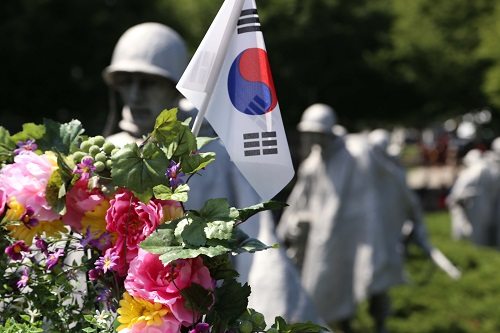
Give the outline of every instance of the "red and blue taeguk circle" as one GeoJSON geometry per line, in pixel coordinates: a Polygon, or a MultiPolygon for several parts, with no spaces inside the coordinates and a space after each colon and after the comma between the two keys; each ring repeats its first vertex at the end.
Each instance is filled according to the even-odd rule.
{"type": "Polygon", "coordinates": [[[232,103],[237,110],[248,115],[261,115],[271,111],[277,106],[277,98],[266,51],[259,48],[249,48],[240,53],[233,62],[229,71],[228,78],[228,92],[232,103]]]}

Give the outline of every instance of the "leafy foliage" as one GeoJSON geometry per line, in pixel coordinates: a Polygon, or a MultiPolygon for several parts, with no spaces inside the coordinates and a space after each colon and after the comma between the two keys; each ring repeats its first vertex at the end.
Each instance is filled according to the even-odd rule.
{"type": "MultiPolygon", "coordinates": [[[[139,245],[144,249],[152,253],[161,254],[160,258],[165,265],[178,258],[194,258],[200,255],[215,257],[233,252],[237,253],[261,251],[271,247],[255,239],[251,238],[238,228],[234,228],[236,221],[241,222],[239,210],[228,205],[227,199],[209,199],[199,211],[188,211],[186,215],[158,228],[156,232],[151,235],[139,245]]],[[[276,207],[280,205],[270,202],[241,209],[243,216],[247,218],[260,211],[265,207],[276,207]]]]}
{"type": "Polygon", "coordinates": [[[45,132],[43,137],[38,140],[41,150],[51,150],[66,154],[74,151],[78,147],[77,144],[78,136],[84,132],[82,125],[79,120],[73,120],[67,123],[61,124],[49,119],[45,119],[44,122],[45,132]]]}
{"type": "Polygon", "coordinates": [[[183,184],[179,186],[173,190],[169,187],[160,184],[153,188],[154,197],[158,199],[165,200],[173,200],[181,202],[186,202],[188,198],[189,185],[183,184]]]}
{"type": "Polygon", "coordinates": [[[12,158],[12,150],[14,149],[15,145],[14,141],[11,138],[9,131],[3,127],[0,126],[0,163],[7,161],[12,158]]]}
{"type": "Polygon", "coordinates": [[[147,202],[152,196],[153,192],[152,188],[159,184],[165,183],[165,171],[168,164],[168,159],[159,148],[152,143],[147,143],[144,150],[140,150],[136,144],[128,144],[111,158],[113,162],[112,173],[113,181],[115,185],[128,188],[147,202]]]}
{"type": "MultiPolygon", "coordinates": [[[[431,0],[385,0],[363,1],[337,0],[276,0],[259,2],[259,12],[281,108],[286,111],[285,125],[290,129],[294,128],[303,110],[313,102],[322,101],[336,107],[341,122],[351,128],[390,122],[412,124],[429,121],[483,106],[499,107],[498,54],[498,3],[494,1],[443,0],[438,3],[431,0]]],[[[175,0],[148,0],[135,3],[114,1],[100,2],[77,1],[70,4],[58,0],[39,2],[1,2],[0,13],[4,13],[0,33],[12,37],[5,41],[4,49],[9,50],[3,57],[6,71],[0,79],[0,87],[6,92],[1,113],[9,131],[27,118],[38,121],[45,117],[65,122],[74,117],[83,119],[91,134],[102,131],[108,111],[108,97],[100,73],[109,63],[113,48],[121,34],[129,27],[144,20],[168,23],[185,38],[191,52],[195,51],[223,0],[184,0],[181,5],[175,0]],[[15,88],[22,85],[22,93],[15,88]],[[87,117],[90,111],[96,117],[87,117]]]]}
{"type": "Polygon", "coordinates": [[[41,323],[38,322],[34,323],[30,323],[30,319],[29,316],[24,315],[25,323],[17,323],[13,318],[8,318],[4,325],[0,325],[0,333],[34,333],[45,332],[41,327],[41,323]]]}

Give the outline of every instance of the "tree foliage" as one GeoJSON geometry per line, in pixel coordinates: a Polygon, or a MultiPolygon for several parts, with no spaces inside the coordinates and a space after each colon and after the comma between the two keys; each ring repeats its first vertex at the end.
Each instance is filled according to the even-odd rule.
{"type": "MultiPolygon", "coordinates": [[[[490,107],[494,111],[500,107],[500,50],[497,42],[500,36],[500,4],[487,0],[413,0],[283,0],[257,1],[259,12],[278,95],[286,126],[292,129],[299,120],[302,111],[313,102],[324,102],[333,106],[339,115],[339,121],[351,129],[395,123],[420,125],[481,107],[490,107]]],[[[146,0],[138,2],[112,0],[96,1],[70,0],[18,1],[8,0],[0,3],[0,33],[3,51],[0,56],[4,69],[0,84],[4,96],[0,105],[0,121],[8,127],[18,125],[27,119],[39,122],[43,116],[65,122],[78,116],[91,133],[101,132],[108,108],[108,91],[101,77],[102,71],[109,63],[114,45],[126,28],[143,21],[158,21],[171,26],[186,38],[191,53],[195,50],[219,8],[223,0],[146,0]]]]}

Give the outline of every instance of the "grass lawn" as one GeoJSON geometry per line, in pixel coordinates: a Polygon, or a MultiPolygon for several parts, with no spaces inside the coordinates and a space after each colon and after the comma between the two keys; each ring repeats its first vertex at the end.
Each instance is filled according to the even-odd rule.
{"type": "MultiPolygon", "coordinates": [[[[406,263],[406,268],[408,275],[408,284],[393,288],[390,293],[392,301],[392,314],[388,321],[388,329],[392,333],[500,333],[500,252],[495,250],[476,246],[466,241],[453,241],[450,236],[450,220],[447,212],[427,213],[426,222],[430,239],[433,245],[441,250],[462,272],[461,279],[454,281],[432,264],[418,248],[410,245],[409,254],[406,263]]],[[[367,305],[365,301],[359,308],[358,314],[354,322],[353,327],[357,333],[364,333],[373,332],[372,322],[367,310],[367,305]]]]}

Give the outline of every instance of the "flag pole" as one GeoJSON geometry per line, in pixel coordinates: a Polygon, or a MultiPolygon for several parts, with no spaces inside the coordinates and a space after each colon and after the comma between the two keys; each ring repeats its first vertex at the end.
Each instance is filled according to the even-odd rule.
{"type": "MultiPolygon", "coordinates": [[[[219,76],[215,75],[219,73],[223,63],[225,54],[228,46],[231,35],[234,33],[234,29],[225,29],[223,34],[221,38],[221,42],[220,47],[225,52],[217,52],[210,73],[206,86],[208,89],[205,96],[211,96],[214,88],[214,81],[219,76]]],[[[208,105],[210,99],[206,97],[203,101],[193,124],[192,131],[195,137],[198,136],[199,131],[205,115],[208,105]]],[[[225,0],[228,1],[235,1],[228,21],[232,24],[234,23],[234,28],[236,28],[236,23],[242,9],[245,0],[225,0]]]]}

